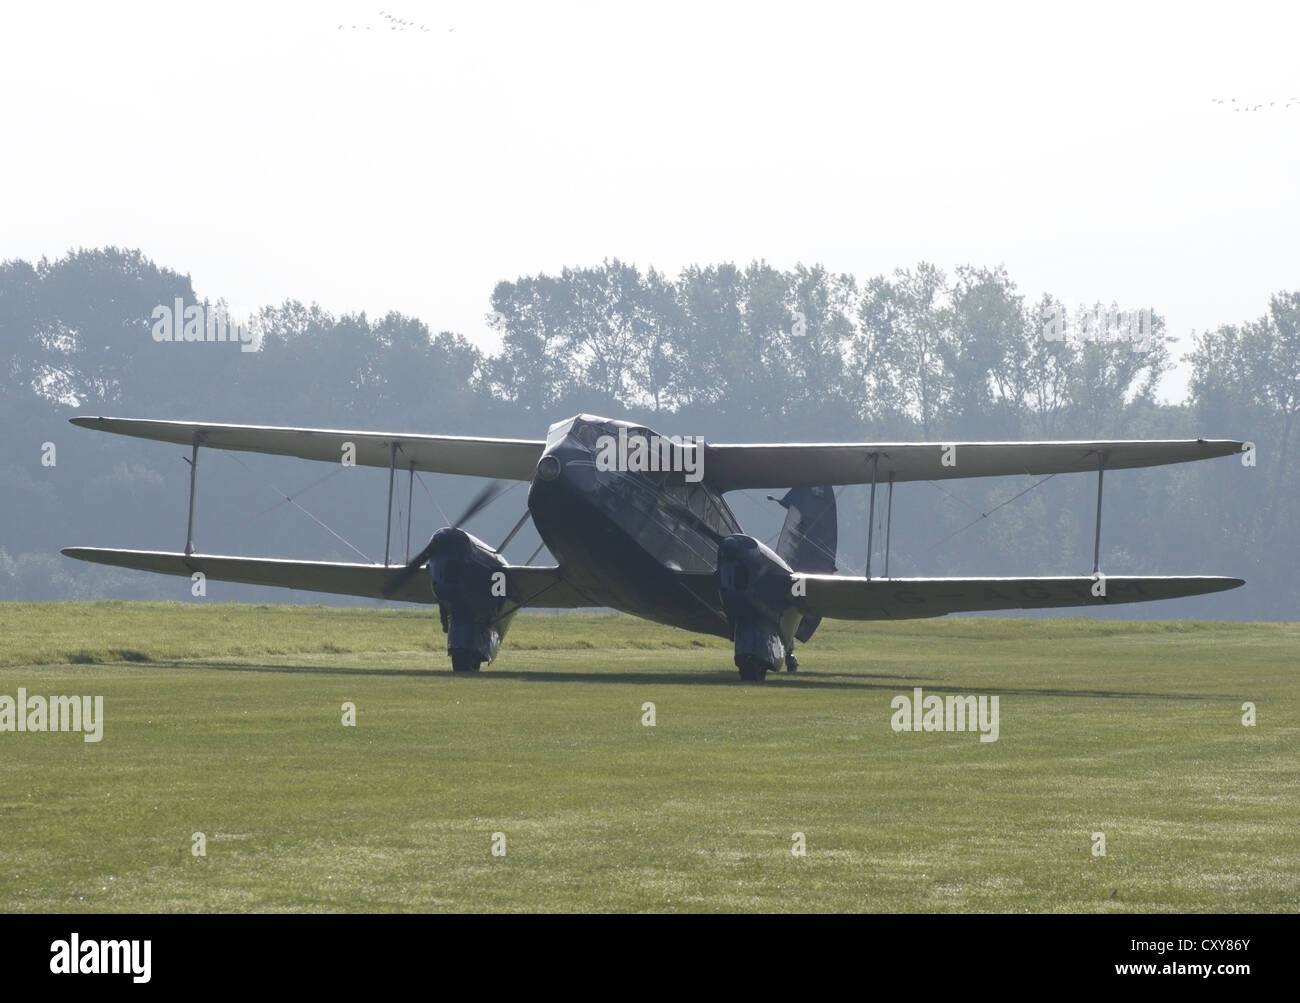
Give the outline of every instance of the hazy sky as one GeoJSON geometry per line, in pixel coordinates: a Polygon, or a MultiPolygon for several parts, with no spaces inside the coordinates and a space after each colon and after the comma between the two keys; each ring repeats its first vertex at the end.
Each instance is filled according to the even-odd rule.
{"type": "Polygon", "coordinates": [[[137,246],[158,263],[191,274],[199,295],[227,298],[240,313],[293,297],[339,312],[400,310],[493,347],[484,318],[496,281],[617,257],[674,274],[685,264],[764,259],[779,267],[816,262],[863,278],[914,263],[1004,265],[1024,293],[1156,308],[1176,335],[1261,315],[1272,292],[1300,288],[1300,5],[972,4],[477,3],[353,2],[197,5],[173,3],[47,3],[0,7],[0,258],[58,256],[73,246],[137,246]],[[381,10],[429,28],[393,31],[381,10]],[[1231,98],[1262,108],[1234,113],[1231,98]]]}

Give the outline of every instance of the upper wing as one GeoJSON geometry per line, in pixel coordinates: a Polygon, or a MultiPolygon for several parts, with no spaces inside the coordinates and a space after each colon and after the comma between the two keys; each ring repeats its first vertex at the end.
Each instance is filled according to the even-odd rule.
{"type": "Polygon", "coordinates": [[[797,575],[805,580],[806,596],[793,600],[806,614],[834,619],[865,620],[925,618],[960,612],[1118,604],[1199,595],[1239,587],[1245,582],[1237,578],[1212,576],[1157,577],[1104,576],[1105,596],[1094,596],[1092,590],[1097,584],[1092,577],[874,579],[823,575],[797,575]]]}
{"type": "Polygon", "coordinates": [[[876,456],[876,480],[880,483],[969,477],[1097,471],[1101,452],[1106,469],[1152,466],[1223,456],[1242,451],[1242,441],[1194,439],[1190,440],[1140,440],[986,443],[706,444],[703,463],[704,480],[721,492],[742,489],[871,483],[872,457],[876,456]]]}
{"type": "Polygon", "coordinates": [[[457,474],[530,481],[544,447],[544,441],[318,429],[82,416],[69,419],[74,425],[132,436],[189,445],[195,442],[206,447],[276,454],[340,463],[346,442],[353,444],[355,464],[388,467],[392,461],[392,446],[397,445],[395,465],[398,469],[457,474]]]}
{"type": "MultiPolygon", "coordinates": [[[[383,588],[401,569],[401,565],[341,563],[233,556],[186,555],[182,553],[76,547],[62,549],[63,555],[90,562],[187,577],[199,571],[212,580],[304,590],[379,599],[431,604],[437,601],[427,576],[411,577],[390,596],[384,596],[383,588]]],[[[597,606],[563,580],[558,567],[517,567],[505,568],[508,594],[522,605],[550,608],[580,608],[597,606]]]]}

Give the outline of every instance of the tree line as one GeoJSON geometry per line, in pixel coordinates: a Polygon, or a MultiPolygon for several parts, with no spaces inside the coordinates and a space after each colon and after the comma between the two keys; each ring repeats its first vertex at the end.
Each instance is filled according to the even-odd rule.
{"type": "MultiPolygon", "coordinates": [[[[226,304],[198,299],[190,276],[156,264],[136,249],[77,249],[58,259],[0,263],[0,368],[5,510],[0,548],[0,599],[93,594],[175,595],[176,586],[106,569],[73,568],[56,550],[70,543],[161,547],[158,513],[182,506],[188,472],[164,447],[71,430],[65,418],[83,412],[204,420],[540,437],[551,422],[581,412],[636,418],[665,433],[702,435],[713,441],[850,441],[1230,437],[1254,441],[1258,466],[1243,469],[1235,459],[1131,473],[1107,480],[1104,566],[1123,573],[1228,573],[1249,579],[1246,589],[1179,607],[1198,615],[1293,619],[1300,590],[1291,555],[1298,549],[1295,415],[1300,406],[1300,293],[1277,292],[1256,318],[1199,332],[1186,359],[1191,373],[1185,400],[1161,404],[1155,390],[1177,360],[1163,317],[1151,311],[1147,336],[1133,340],[1096,322],[1114,316],[1115,304],[1093,304],[1086,316],[1048,294],[1028,299],[1002,267],[914,265],[865,279],[803,264],[784,270],[763,262],[690,266],[673,276],[616,260],[498,283],[485,305],[499,343],[493,352],[402,313],[338,315],[298,300],[264,307],[246,320],[259,348],[155,340],[155,310],[177,302],[223,312],[226,304]],[[45,442],[60,450],[54,467],[41,465],[45,442]],[[1067,337],[1047,336],[1064,311],[1067,337]],[[85,539],[90,527],[104,527],[103,539],[85,539]]],[[[902,574],[1075,573],[1090,570],[1092,490],[1078,475],[1054,479],[1003,505],[1026,485],[1014,479],[910,486],[895,517],[895,565],[902,574]]],[[[274,474],[247,458],[214,460],[216,501],[204,504],[210,531],[233,551],[357,559],[309,520],[289,521],[287,504],[261,520],[247,518],[251,487],[233,479],[274,474]]],[[[374,481],[335,479],[312,499],[341,524],[376,523],[374,481]]],[[[862,570],[866,541],[864,491],[852,487],[841,498],[842,571],[862,570]]],[[[763,535],[779,524],[778,508],[756,493],[731,499],[741,521],[763,535]]],[[[418,489],[428,503],[464,490],[434,477],[418,489]]],[[[514,512],[485,517],[487,530],[513,523],[514,512]]],[[[416,536],[438,521],[426,504],[416,536]]]]}

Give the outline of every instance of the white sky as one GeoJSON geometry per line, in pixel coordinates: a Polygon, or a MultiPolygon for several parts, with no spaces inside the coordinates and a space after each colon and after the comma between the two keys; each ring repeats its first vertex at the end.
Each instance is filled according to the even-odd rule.
{"type": "MultiPolygon", "coordinates": [[[[160,264],[191,274],[199,295],[227,298],[238,313],[294,297],[338,312],[399,310],[493,348],[484,319],[496,281],[618,257],[674,275],[681,266],[762,258],[779,267],[815,262],[865,278],[913,263],[1005,265],[1023,293],[1155,308],[1176,335],[1262,315],[1271,292],[1300,288],[1300,5],[971,4],[645,3],[418,3],[407,0],[193,4],[45,3],[0,7],[0,258],[58,256],[73,246],[136,246],[160,264]],[[429,26],[430,32],[387,30],[381,10],[429,26]],[[1211,98],[1278,106],[1236,114],[1211,98]]],[[[1166,382],[1165,396],[1182,397],[1182,376],[1166,382]]]]}

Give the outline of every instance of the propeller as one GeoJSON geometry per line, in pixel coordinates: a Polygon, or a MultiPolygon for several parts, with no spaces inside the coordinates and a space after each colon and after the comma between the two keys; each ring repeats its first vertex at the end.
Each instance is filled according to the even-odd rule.
{"type": "Polygon", "coordinates": [[[507,486],[496,481],[485,486],[469,504],[465,511],[451,524],[453,528],[458,528],[483,509],[500,494],[507,490],[507,486]]]}
{"type": "MultiPolygon", "coordinates": [[[[384,595],[388,597],[421,570],[432,554],[440,535],[435,534],[426,546],[389,580],[382,590],[384,595]]],[[[458,530],[460,526],[486,507],[507,488],[496,481],[485,486],[471,501],[468,506],[452,524],[449,528],[458,530]]]]}

